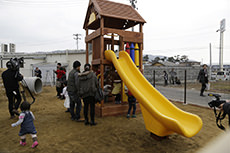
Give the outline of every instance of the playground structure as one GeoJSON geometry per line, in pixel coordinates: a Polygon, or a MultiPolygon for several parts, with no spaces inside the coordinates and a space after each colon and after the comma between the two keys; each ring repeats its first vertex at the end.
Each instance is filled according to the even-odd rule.
{"type": "MultiPolygon", "coordinates": [[[[142,71],[142,61],[143,39],[143,25],[145,21],[139,14],[137,11],[130,6],[105,0],[90,0],[89,3],[87,12],[83,28],[86,30],[86,35],[85,39],[86,45],[86,63],[90,62],[89,61],[89,44],[92,44],[92,66],[95,71],[100,70],[100,74],[104,74],[106,66],[112,66],[111,62],[105,59],[104,52],[108,49],[115,50],[116,47],[119,50],[124,50],[125,43],[133,43],[133,45],[137,44],[139,47],[139,55],[140,55],[136,61],[138,61],[140,71],[142,71]],[[130,31],[126,30],[138,25],[139,25],[139,32],[130,31]],[[93,30],[90,34],[89,32],[93,30]]],[[[119,105],[116,111],[114,107],[112,112],[109,107],[105,107],[103,100],[99,109],[96,109],[96,113],[101,116],[121,114],[127,111],[127,106],[123,106],[119,105]]],[[[125,96],[124,89],[122,84],[122,91],[121,96],[122,102],[127,101],[125,96]]],[[[101,75],[101,87],[104,87],[104,75],[101,75]]],[[[137,107],[137,111],[141,111],[139,107],[137,107]]],[[[133,54],[135,52],[133,46],[133,54]]]]}
{"type": "MultiPolygon", "coordinates": [[[[89,47],[90,42],[92,45],[92,64],[94,71],[98,71],[100,68],[101,80],[101,87],[104,87],[104,77],[105,67],[108,66],[113,65],[117,71],[122,81],[121,92],[123,102],[125,101],[124,84],[127,86],[130,91],[134,94],[140,105],[147,130],[156,135],[161,137],[169,135],[175,132],[187,137],[191,137],[197,134],[200,130],[202,126],[202,121],[198,116],[183,111],[174,106],[171,102],[155,89],[144,77],[141,72],[143,72],[142,68],[143,34],[143,25],[146,21],[130,6],[105,0],[90,0],[84,24],[84,28],[86,31],[85,43],[86,41],[86,63],[88,63],[89,47]],[[134,27],[139,24],[139,32],[127,31],[127,29],[134,27]],[[115,46],[118,46],[119,54],[119,59],[114,52],[115,46]],[[122,51],[126,43],[126,52],[122,51]],[[89,34],[89,30],[94,30],[93,32],[89,34]],[[119,37],[119,39],[115,40],[115,36],[119,37]]],[[[106,106],[102,100],[100,107],[96,107],[96,112],[101,116],[121,114],[121,110],[127,113],[127,105],[106,106]]]]}

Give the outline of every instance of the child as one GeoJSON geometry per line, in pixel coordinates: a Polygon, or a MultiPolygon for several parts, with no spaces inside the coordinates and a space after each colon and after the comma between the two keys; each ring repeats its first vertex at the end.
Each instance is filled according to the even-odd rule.
{"type": "Polygon", "coordinates": [[[130,118],[130,113],[133,106],[133,111],[132,118],[136,118],[135,112],[136,110],[136,98],[134,97],[130,91],[128,91],[127,95],[128,95],[129,109],[128,108],[127,118],[130,118]]]}
{"type": "Polygon", "coordinates": [[[19,133],[20,139],[21,137],[20,145],[25,146],[26,144],[26,134],[31,134],[33,141],[32,148],[34,148],[38,146],[38,142],[36,132],[37,134],[37,132],[34,125],[33,120],[35,120],[35,118],[33,114],[30,110],[30,103],[29,103],[25,101],[21,104],[20,108],[22,112],[21,112],[19,116],[19,120],[15,123],[11,124],[12,128],[13,127],[17,126],[21,124],[21,128],[19,133]]]}
{"type": "Polygon", "coordinates": [[[110,91],[111,85],[107,84],[104,86],[103,96],[104,94],[104,102],[107,102],[108,100],[109,95],[111,91],[111,89],[110,91]]]}
{"type": "Polygon", "coordinates": [[[70,100],[68,95],[67,86],[67,81],[64,81],[63,85],[64,85],[63,91],[62,91],[61,95],[65,97],[64,106],[65,107],[68,109],[64,112],[70,112],[70,100]]]}

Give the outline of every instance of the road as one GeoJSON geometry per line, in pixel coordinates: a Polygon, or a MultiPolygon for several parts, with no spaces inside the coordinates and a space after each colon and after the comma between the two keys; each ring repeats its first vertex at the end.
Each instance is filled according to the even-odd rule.
{"type": "MultiPolygon", "coordinates": [[[[200,95],[200,91],[193,89],[187,89],[186,96],[186,103],[189,104],[193,104],[208,107],[208,102],[209,102],[215,97],[210,97],[206,95],[209,93],[208,91],[204,93],[205,97],[201,97],[200,95]]],[[[163,86],[156,86],[156,89],[160,92],[167,98],[171,100],[173,100],[177,101],[184,102],[184,89],[182,88],[165,87],[163,86]]],[[[217,93],[221,95],[221,99],[230,99],[230,94],[227,94],[217,93]]]]}

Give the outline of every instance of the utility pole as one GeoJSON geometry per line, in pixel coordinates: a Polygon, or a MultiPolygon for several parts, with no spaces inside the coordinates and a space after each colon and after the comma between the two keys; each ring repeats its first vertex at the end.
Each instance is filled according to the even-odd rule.
{"type": "Polygon", "coordinates": [[[223,33],[225,30],[225,19],[222,19],[220,23],[220,29],[219,29],[215,32],[220,32],[220,42],[219,51],[220,49],[219,54],[219,65],[220,71],[223,71],[223,33]]]}
{"type": "Polygon", "coordinates": [[[72,35],[76,37],[72,38],[76,40],[77,48],[78,51],[78,40],[81,40],[81,37],[80,39],[81,34],[74,34],[72,35]]]}
{"type": "Polygon", "coordinates": [[[210,62],[209,75],[209,80],[211,80],[211,76],[212,68],[212,56],[211,47],[211,43],[209,44],[210,54],[210,62]]]}
{"type": "MultiPolygon", "coordinates": [[[[137,1],[138,0],[129,0],[131,4],[131,5],[134,9],[138,9],[136,5],[137,1]]],[[[134,31],[134,27],[132,27],[132,31],[134,31]]]]}

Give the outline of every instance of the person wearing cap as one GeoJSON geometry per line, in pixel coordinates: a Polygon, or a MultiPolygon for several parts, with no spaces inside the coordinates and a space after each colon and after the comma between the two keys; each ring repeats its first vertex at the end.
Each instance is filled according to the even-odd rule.
{"type": "Polygon", "coordinates": [[[202,84],[200,92],[200,96],[204,97],[206,95],[203,94],[205,90],[206,86],[206,85],[208,82],[208,75],[207,66],[205,63],[203,66],[203,69],[200,70],[198,75],[197,80],[202,84]]]}
{"type": "Polygon", "coordinates": [[[98,123],[95,123],[95,96],[98,86],[98,82],[97,78],[95,74],[91,69],[91,68],[90,64],[85,64],[84,67],[84,72],[80,74],[79,75],[79,84],[80,88],[79,89],[79,93],[81,97],[82,98],[83,98],[84,105],[84,109],[85,125],[89,125],[90,124],[92,126],[96,125],[98,123]],[[91,122],[89,122],[88,115],[88,108],[90,105],[90,116],[91,122]]]}
{"type": "Polygon", "coordinates": [[[16,110],[18,109],[22,99],[21,96],[19,89],[19,85],[18,82],[23,80],[23,75],[21,75],[19,71],[14,70],[11,62],[9,60],[6,64],[7,70],[2,73],[3,85],[4,85],[9,104],[8,107],[10,115],[11,116],[10,119],[13,119],[15,117],[15,113],[17,115],[19,115],[19,112],[16,110]]]}
{"type": "Polygon", "coordinates": [[[78,76],[80,72],[80,68],[81,64],[79,61],[75,61],[73,64],[73,68],[69,73],[67,85],[67,89],[70,100],[70,108],[71,120],[81,121],[80,120],[80,113],[82,105],[81,104],[81,100],[79,96],[79,85],[78,76]],[[75,107],[76,109],[76,114],[75,111],[75,107]]]}

